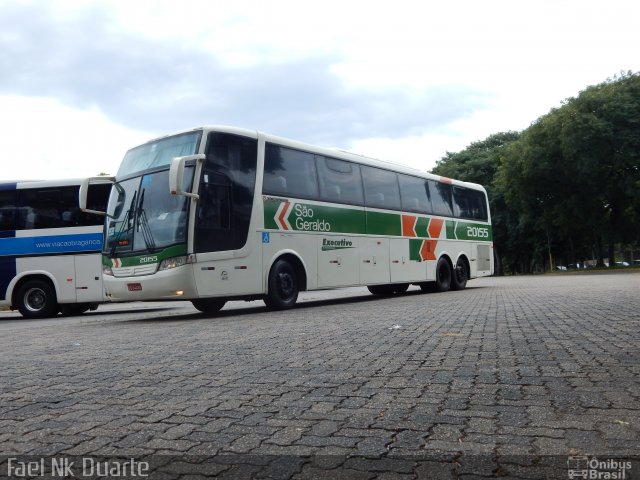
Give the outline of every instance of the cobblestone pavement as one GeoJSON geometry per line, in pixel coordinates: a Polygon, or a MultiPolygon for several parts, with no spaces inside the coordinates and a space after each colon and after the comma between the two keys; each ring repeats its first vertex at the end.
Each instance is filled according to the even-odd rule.
{"type": "Polygon", "coordinates": [[[611,474],[625,469],[626,478],[639,478],[640,459],[640,272],[477,279],[464,291],[425,295],[412,288],[406,295],[379,299],[360,289],[305,294],[307,300],[288,312],[269,312],[259,303],[235,303],[213,318],[199,314],[188,303],[109,305],[80,317],[35,321],[20,320],[15,313],[0,313],[0,476],[15,473],[7,464],[47,456],[113,461],[118,458],[150,462],[151,478],[282,478],[388,479],[501,477],[508,478],[568,478],[568,469],[592,469],[611,474]]]}

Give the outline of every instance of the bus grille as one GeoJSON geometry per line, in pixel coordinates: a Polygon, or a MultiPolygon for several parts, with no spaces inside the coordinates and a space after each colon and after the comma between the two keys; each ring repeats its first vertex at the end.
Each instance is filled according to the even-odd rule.
{"type": "Polygon", "coordinates": [[[158,263],[152,264],[129,267],[111,268],[115,278],[116,277],[120,278],[124,277],[137,276],[149,275],[153,274],[157,271],[158,263]]]}

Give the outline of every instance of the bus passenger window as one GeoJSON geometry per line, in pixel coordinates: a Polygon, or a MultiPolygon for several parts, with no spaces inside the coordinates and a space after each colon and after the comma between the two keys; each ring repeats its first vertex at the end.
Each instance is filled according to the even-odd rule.
{"type": "Polygon", "coordinates": [[[428,180],[427,183],[428,184],[432,208],[432,212],[434,215],[445,216],[452,216],[451,199],[451,185],[432,180],[428,180]]]}
{"type": "Polygon", "coordinates": [[[363,195],[360,169],[358,165],[350,162],[320,156],[316,156],[316,161],[317,165],[321,199],[332,202],[359,205],[363,205],[363,195]]]}
{"type": "Polygon", "coordinates": [[[404,210],[422,213],[427,213],[431,208],[431,204],[428,193],[427,185],[424,179],[407,175],[399,174],[398,176],[402,200],[402,206],[404,210]]]}
{"type": "Polygon", "coordinates": [[[46,189],[34,190],[27,189],[19,191],[19,202],[22,212],[23,228],[29,229],[58,228],[65,225],[62,215],[65,211],[69,211],[78,205],[77,195],[78,187],[62,187],[46,189]]]}
{"type": "Polygon", "coordinates": [[[15,230],[18,228],[15,224],[15,191],[0,191],[0,231],[11,230],[15,230]]]}
{"type": "Polygon", "coordinates": [[[462,187],[455,186],[453,189],[454,213],[456,217],[483,220],[487,220],[486,198],[483,192],[462,187]]]}
{"type": "Polygon", "coordinates": [[[365,201],[367,206],[385,209],[389,209],[400,210],[401,206],[398,182],[396,173],[374,167],[362,166],[362,172],[364,183],[365,201]]]}
{"type": "Polygon", "coordinates": [[[301,198],[318,198],[318,187],[314,155],[304,152],[271,144],[266,144],[263,191],[267,194],[301,198]]]}

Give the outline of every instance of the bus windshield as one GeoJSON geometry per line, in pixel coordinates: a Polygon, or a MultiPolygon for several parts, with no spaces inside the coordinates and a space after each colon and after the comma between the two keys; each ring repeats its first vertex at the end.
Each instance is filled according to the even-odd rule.
{"type": "MultiPolygon", "coordinates": [[[[121,252],[144,251],[154,252],[171,245],[186,242],[188,204],[187,197],[170,195],[169,190],[169,170],[162,170],[118,182],[112,188],[107,211],[107,233],[104,251],[111,255],[121,252]]],[[[190,189],[195,168],[187,166],[184,177],[185,189],[190,189]]]]}
{"type": "Polygon", "coordinates": [[[174,157],[192,155],[196,153],[200,142],[202,131],[198,131],[169,137],[141,145],[130,150],[126,153],[117,174],[117,178],[120,178],[151,169],[164,166],[168,166],[174,157]]]}

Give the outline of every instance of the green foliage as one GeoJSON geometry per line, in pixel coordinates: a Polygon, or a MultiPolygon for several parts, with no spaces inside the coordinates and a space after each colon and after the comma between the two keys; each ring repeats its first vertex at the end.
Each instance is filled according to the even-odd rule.
{"type": "MultiPolygon", "coordinates": [[[[487,189],[491,209],[494,237],[494,251],[499,253],[513,249],[511,245],[518,237],[506,235],[514,221],[515,212],[506,205],[503,191],[494,185],[501,157],[506,147],[519,138],[520,134],[516,132],[503,132],[492,135],[484,140],[473,143],[463,151],[456,153],[447,153],[437,164],[432,172],[438,175],[481,184],[487,189]]],[[[498,271],[502,273],[501,262],[498,262],[498,271]]]]}
{"type": "Polygon", "coordinates": [[[485,140],[473,143],[463,151],[456,153],[448,153],[440,160],[432,171],[438,175],[481,184],[489,188],[495,177],[498,165],[498,159],[503,147],[518,139],[520,134],[516,132],[506,132],[492,135],[485,140]]]}
{"type": "Polygon", "coordinates": [[[554,256],[563,257],[567,264],[596,255],[602,261],[604,244],[609,246],[608,257],[613,261],[615,243],[636,243],[640,235],[640,74],[628,72],[586,89],[576,97],[567,99],[561,107],[550,111],[521,133],[510,132],[496,134],[457,153],[448,153],[436,166],[434,173],[484,184],[489,191],[498,250],[509,271],[528,271],[545,266],[549,247],[554,256]]]}

